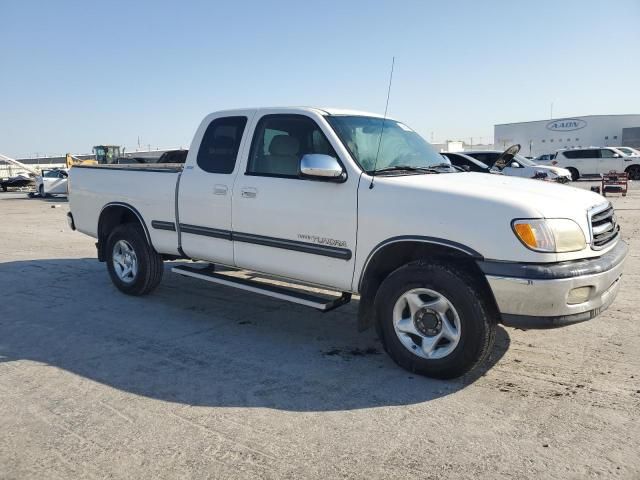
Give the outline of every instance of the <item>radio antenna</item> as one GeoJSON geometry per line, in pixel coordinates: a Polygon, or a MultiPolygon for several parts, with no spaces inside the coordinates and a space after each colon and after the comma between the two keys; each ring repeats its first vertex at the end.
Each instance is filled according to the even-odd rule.
{"type": "Polygon", "coordinates": [[[386,101],[384,114],[380,132],[380,135],[377,150],[371,182],[368,189],[372,189],[374,185],[375,173],[377,166],[378,159],[381,147],[383,135],[387,114],[392,83],[393,75],[395,60],[395,56],[393,56],[388,87],[387,97],[386,101]]]}

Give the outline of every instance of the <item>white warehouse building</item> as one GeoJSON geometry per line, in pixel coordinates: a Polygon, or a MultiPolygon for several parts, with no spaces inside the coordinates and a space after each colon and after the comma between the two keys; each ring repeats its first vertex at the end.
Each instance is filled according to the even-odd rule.
{"type": "Polygon", "coordinates": [[[533,157],[543,154],[552,153],[559,149],[566,148],[576,148],[594,146],[628,146],[636,148],[640,147],[640,114],[625,114],[621,115],[592,115],[516,123],[500,124],[494,126],[494,138],[495,148],[502,149],[514,144],[521,144],[521,154],[533,157]]]}

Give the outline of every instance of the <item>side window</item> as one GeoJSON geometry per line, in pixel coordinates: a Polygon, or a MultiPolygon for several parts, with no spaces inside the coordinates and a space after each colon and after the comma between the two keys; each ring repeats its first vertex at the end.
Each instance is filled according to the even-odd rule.
{"type": "Polygon", "coordinates": [[[304,155],[313,153],[330,155],[337,159],[336,153],[319,127],[312,119],[303,115],[284,115],[277,114],[263,116],[256,127],[249,156],[249,160],[246,173],[250,175],[259,175],[298,178],[300,158],[304,155]]]}
{"type": "Polygon", "coordinates": [[[600,150],[601,158],[613,158],[614,154],[614,152],[610,150],[606,149],[602,149],[600,150]]]}
{"type": "Polygon", "coordinates": [[[574,151],[564,151],[563,154],[566,158],[573,159],[581,158],[580,155],[583,152],[576,150],[572,150],[574,151]]]}
{"type": "Polygon", "coordinates": [[[583,158],[600,158],[599,150],[591,149],[589,150],[583,150],[583,158]]]}
{"type": "Polygon", "coordinates": [[[225,117],[216,119],[211,122],[204,133],[198,153],[197,158],[197,164],[203,170],[210,173],[229,174],[233,172],[235,165],[243,133],[248,119],[242,115],[237,117],[225,117]]]}

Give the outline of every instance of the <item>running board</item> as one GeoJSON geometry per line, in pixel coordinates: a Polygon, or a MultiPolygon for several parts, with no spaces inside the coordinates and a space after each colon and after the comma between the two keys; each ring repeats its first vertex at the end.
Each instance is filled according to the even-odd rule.
{"type": "Polygon", "coordinates": [[[307,306],[325,312],[330,311],[350,302],[351,298],[351,294],[343,291],[340,297],[331,297],[316,295],[303,291],[236,277],[222,273],[216,273],[213,265],[203,268],[187,265],[181,265],[172,268],[171,271],[177,274],[248,291],[259,294],[307,306]]]}

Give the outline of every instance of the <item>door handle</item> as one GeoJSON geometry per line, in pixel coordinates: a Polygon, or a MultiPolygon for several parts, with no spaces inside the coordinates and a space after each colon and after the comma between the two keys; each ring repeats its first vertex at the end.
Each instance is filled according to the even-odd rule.
{"type": "Polygon", "coordinates": [[[228,191],[228,187],[225,185],[219,184],[215,184],[214,187],[213,193],[216,195],[226,195],[228,191]]]}
{"type": "Polygon", "coordinates": [[[255,188],[249,187],[243,187],[241,190],[241,196],[245,198],[256,198],[257,194],[257,190],[255,188]]]}

